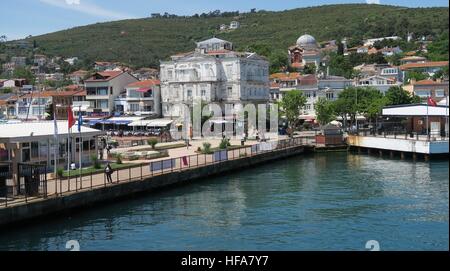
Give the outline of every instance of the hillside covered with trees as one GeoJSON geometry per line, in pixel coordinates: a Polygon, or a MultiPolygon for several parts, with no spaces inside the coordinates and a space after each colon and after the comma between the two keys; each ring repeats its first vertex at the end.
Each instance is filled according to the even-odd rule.
{"type": "MultiPolygon", "coordinates": [[[[338,39],[346,37],[356,40],[367,38],[395,35],[406,37],[408,32],[412,32],[417,36],[429,36],[438,37],[444,35],[448,37],[449,19],[449,8],[409,8],[380,5],[353,4],[330,5],[274,12],[268,11],[254,11],[247,13],[228,12],[224,13],[217,12],[187,17],[171,15],[154,15],[149,18],[108,22],[79,27],[35,37],[27,38],[35,53],[57,56],[70,57],[77,56],[86,63],[96,60],[107,61],[119,61],[135,67],[158,66],[160,61],[173,54],[192,50],[195,46],[195,42],[214,36],[233,42],[237,50],[254,50],[268,57],[273,62],[282,61],[288,46],[292,45],[300,35],[307,33],[312,35],[319,41],[338,39]],[[237,20],[242,24],[239,29],[231,31],[218,31],[219,24],[228,24],[233,20],[237,20]]],[[[17,54],[27,54],[12,46],[4,46],[1,53],[10,50],[17,54]]]]}

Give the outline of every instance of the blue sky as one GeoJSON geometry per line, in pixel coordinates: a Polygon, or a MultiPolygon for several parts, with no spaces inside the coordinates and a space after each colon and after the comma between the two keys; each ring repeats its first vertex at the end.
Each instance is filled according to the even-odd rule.
{"type": "Polygon", "coordinates": [[[227,0],[223,1],[205,0],[1,0],[0,8],[5,11],[0,18],[0,35],[6,35],[9,40],[20,38],[30,35],[37,35],[82,25],[122,19],[147,17],[152,13],[162,13],[167,12],[180,15],[190,15],[218,9],[225,11],[248,11],[252,8],[270,10],[282,10],[302,7],[341,3],[361,3],[372,2],[390,5],[417,7],[448,6],[448,0],[346,0],[227,0]]]}

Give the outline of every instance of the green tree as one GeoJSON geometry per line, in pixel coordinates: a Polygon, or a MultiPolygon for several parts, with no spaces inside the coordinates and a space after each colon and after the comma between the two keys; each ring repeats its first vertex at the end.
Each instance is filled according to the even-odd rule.
{"type": "Polygon", "coordinates": [[[449,59],[449,34],[447,29],[447,32],[446,32],[439,36],[437,40],[433,41],[427,48],[427,58],[433,61],[444,61],[449,59]]]}
{"type": "Polygon", "coordinates": [[[317,120],[321,125],[325,125],[334,120],[336,116],[335,114],[333,102],[330,101],[325,98],[321,97],[320,97],[314,106],[316,112],[316,116],[317,120]]]}
{"type": "Polygon", "coordinates": [[[16,68],[13,73],[13,77],[16,78],[26,79],[28,83],[34,85],[35,83],[35,77],[29,69],[20,67],[21,68],[16,68]]]}
{"type": "Polygon", "coordinates": [[[299,115],[301,114],[301,110],[306,103],[306,97],[304,96],[302,91],[298,90],[289,90],[283,97],[280,103],[280,109],[286,118],[288,122],[289,127],[295,127],[299,119],[299,115]]]}
{"type": "Polygon", "coordinates": [[[304,74],[315,74],[316,72],[316,67],[314,63],[308,63],[310,64],[306,64],[303,71],[304,74]]]}
{"type": "Polygon", "coordinates": [[[428,75],[420,71],[412,70],[407,72],[405,78],[405,82],[410,82],[411,79],[415,79],[417,81],[423,80],[428,78],[428,75]]]}
{"type": "Polygon", "coordinates": [[[270,69],[270,73],[274,73],[278,72],[283,71],[284,68],[288,67],[288,58],[287,54],[280,50],[273,52],[269,57],[270,69]]]}
{"type": "Polygon", "coordinates": [[[389,88],[385,95],[387,99],[387,104],[390,105],[412,104],[415,100],[413,95],[406,91],[400,86],[394,86],[389,88]]]}

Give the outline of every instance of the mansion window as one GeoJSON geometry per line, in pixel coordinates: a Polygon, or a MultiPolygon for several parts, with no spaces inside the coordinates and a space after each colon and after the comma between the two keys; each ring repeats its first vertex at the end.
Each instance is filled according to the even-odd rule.
{"type": "Polygon", "coordinates": [[[233,94],[233,88],[231,87],[227,87],[227,92],[228,96],[232,96],[233,94]]]}
{"type": "Polygon", "coordinates": [[[226,65],[226,73],[228,77],[231,77],[232,75],[232,64],[228,64],[230,65],[226,65]]]}
{"type": "Polygon", "coordinates": [[[328,92],[330,93],[326,93],[326,98],[329,100],[334,99],[334,93],[332,92],[328,92]]]}
{"type": "Polygon", "coordinates": [[[305,107],[306,110],[311,110],[311,104],[306,104],[305,107]]]}
{"type": "Polygon", "coordinates": [[[135,103],[133,103],[129,105],[130,107],[130,111],[133,112],[139,111],[139,104],[135,103]]]}
{"type": "Polygon", "coordinates": [[[204,97],[206,96],[206,90],[202,89],[201,92],[201,96],[204,97]]]}

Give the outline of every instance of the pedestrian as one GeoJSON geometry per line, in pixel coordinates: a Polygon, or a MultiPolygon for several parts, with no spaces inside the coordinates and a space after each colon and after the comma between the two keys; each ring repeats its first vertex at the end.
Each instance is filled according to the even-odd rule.
{"type": "Polygon", "coordinates": [[[111,147],[112,149],[112,146],[108,144],[106,150],[107,148],[107,154],[109,158],[111,147]]]}
{"type": "Polygon", "coordinates": [[[113,171],[113,170],[110,164],[108,163],[106,167],[105,168],[105,173],[108,183],[112,183],[112,176],[111,178],[113,171]]]}

